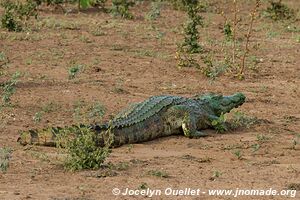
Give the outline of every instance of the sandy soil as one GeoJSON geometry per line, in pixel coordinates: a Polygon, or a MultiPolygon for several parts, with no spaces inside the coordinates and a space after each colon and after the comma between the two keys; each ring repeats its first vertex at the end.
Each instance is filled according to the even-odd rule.
{"type": "MultiPolygon", "coordinates": [[[[256,72],[247,68],[245,80],[241,81],[229,76],[222,76],[213,81],[203,75],[198,69],[192,68],[177,69],[175,60],[176,44],[181,39],[180,26],[186,19],[183,12],[174,10],[167,6],[163,7],[161,17],[156,21],[150,22],[144,19],[144,15],[149,9],[148,2],[136,6],[133,11],[136,18],[132,20],[116,19],[105,13],[89,11],[64,15],[45,7],[40,13],[39,20],[32,23],[30,32],[12,33],[1,30],[0,47],[10,60],[7,70],[10,74],[17,70],[24,74],[17,86],[16,92],[12,98],[13,107],[6,107],[1,110],[0,133],[0,147],[7,146],[13,149],[9,167],[6,173],[0,173],[0,199],[144,199],[144,196],[113,196],[112,188],[120,188],[123,192],[125,188],[136,189],[146,184],[150,189],[164,189],[168,187],[175,189],[191,188],[205,190],[212,189],[267,189],[271,188],[279,190],[291,188],[292,184],[300,191],[300,103],[300,70],[298,32],[288,31],[287,25],[270,21],[262,18],[254,24],[254,33],[251,42],[251,52],[259,61],[256,72]],[[79,122],[74,115],[74,105],[82,100],[82,109],[99,101],[106,109],[105,121],[130,103],[141,101],[153,95],[166,94],[189,96],[210,91],[229,94],[239,91],[244,92],[248,99],[243,106],[237,109],[249,116],[256,117],[262,122],[252,126],[223,134],[218,134],[213,130],[207,130],[209,137],[198,139],[189,139],[182,136],[167,137],[141,144],[135,144],[114,149],[107,161],[122,167],[115,170],[102,169],[95,171],[68,172],[64,170],[58,159],[60,151],[54,148],[20,146],[16,141],[18,131],[33,128],[70,125],[79,122]],[[68,80],[68,69],[75,64],[84,65],[84,70],[74,79],[68,80]],[[49,111],[43,113],[38,123],[33,120],[35,113],[40,112],[49,104],[55,105],[49,111]],[[165,172],[169,177],[159,177],[148,174],[151,170],[165,172]],[[233,153],[239,150],[242,155],[241,160],[233,153]],[[253,147],[259,145],[258,149],[253,152],[253,147]],[[260,47],[256,50],[252,48],[255,45],[260,47]],[[299,143],[293,146],[294,141],[299,143]]],[[[213,10],[203,13],[206,25],[200,32],[202,45],[206,47],[212,47],[223,40],[221,27],[224,19],[213,10]]],[[[154,196],[155,199],[235,199],[231,196],[170,196],[154,196]]],[[[246,30],[247,18],[247,11],[253,5],[249,2],[242,7],[242,28],[246,30]]],[[[237,199],[286,199],[286,196],[265,197],[241,196],[237,199]]],[[[290,0],[287,4],[295,8],[300,7],[300,1],[290,0]]],[[[300,29],[299,21],[292,24],[300,29]]],[[[220,7],[227,7],[220,3],[220,7]]]]}

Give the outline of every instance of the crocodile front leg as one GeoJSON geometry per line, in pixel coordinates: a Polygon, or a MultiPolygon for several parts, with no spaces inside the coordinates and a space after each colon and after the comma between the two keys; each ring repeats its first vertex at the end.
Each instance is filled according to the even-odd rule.
{"type": "MultiPolygon", "coordinates": [[[[209,118],[209,124],[210,128],[211,128],[215,129],[215,125],[214,127],[213,122],[214,120],[219,121],[219,117],[215,115],[209,115],[208,120],[209,118]]],[[[224,129],[224,130],[228,130],[228,127],[231,125],[227,122],[222,122],[221,125],[224,129]]]]}
{"type": "Polygon", "coordinates": [[[173,106],[167,110],[167,112],[165,120],[168,128],[167,130],[170,132],[176,132],[175,130],[181,129],[186,137],[193,138],[194,138],[206,136],[208,135],[204,133],[197,130],[197,118],[193,112],[190,107],[183,105],[175,105],[177,106],[173,106]]]}
{"type": "Polygon", "coordinates": [[[189,113],[187,114],[186,114],[183,120],[182,125],[182,129],[185,136],[191,138],[195,138],[208,136],[208,134],[202,132],[197,130],[196,121],[195,116],[193,114],[189,113]]]}

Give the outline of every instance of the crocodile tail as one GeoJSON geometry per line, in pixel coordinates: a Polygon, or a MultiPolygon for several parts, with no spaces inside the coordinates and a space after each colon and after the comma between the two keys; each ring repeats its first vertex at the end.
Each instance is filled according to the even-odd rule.
{"type": "Polygon", "coordinates": [[[56,140],[57,136],[59,133],[63,128],[59,127],[48,127],[50,128],[45,128],[41,130],[34,130],[22,131],[21,130],[20,135],[17,140],[20,144],[25,145],[29,144],[32,145],[52,146],[56,146],[56,140]]]}
{"type": "Polygon", "coordinates": [[[83,133],[83,129],[87,129],[97,133],[100,133],[101,130],[106,130],[107,126],[105,125],[96,125],[98,126],[92,125],[85,125],[81,124],[79,125],[74,125],[63,127],[50,127],[39,130],[33,130],[21,131],[19,136],[17,140],[21,145],[30,145],[51,146],[56,146],[65,147],[68,141],[75,138],[77,136],[82,133],[83,133]]]}

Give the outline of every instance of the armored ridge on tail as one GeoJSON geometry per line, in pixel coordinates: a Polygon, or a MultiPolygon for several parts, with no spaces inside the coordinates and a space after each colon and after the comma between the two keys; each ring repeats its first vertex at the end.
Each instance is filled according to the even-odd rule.
{"type": "Polygon", "coordinates": [[[142,102],[132,106],[119,113],[109,124],[99,125],[92,125],[88,126],[84,125],[74,126],[62,128],[49,128],[41,130],[31,130],[22,132],[18,140],[19,143],[24,145],[29,144],[33,144],[53,146],[56,144],[56,138],[67,129],[71,136],[69,137],[75,137],[79,133],[81,128],[87,128],[96,133],[99,146],[103,146],[110,136],[108,135],[111,133],[113,137],[112,147],[117,147],[125,144],[138,143],[152,140],[156,138],[172,135],[182,134],[188,137],[196,137],[207,136],[199,130],[208,128],[212,128],[211,122],[219,117],[223,113],[231,112],[230,110],[241,105],[245,102],[245,96],[241,93],[237,93],[231,96],[225,96],[213,94],[207,94],[190,98],[175,96],[154,96],[142,102]]]}

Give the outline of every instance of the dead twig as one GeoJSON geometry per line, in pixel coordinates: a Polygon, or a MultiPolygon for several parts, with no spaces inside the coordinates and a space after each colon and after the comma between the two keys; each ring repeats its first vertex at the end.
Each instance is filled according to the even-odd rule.
{"type": "Polygon", "coordinates": [[[254,8],[251,12],[250,15],[251,16],[249,28],[246,37],[246,42],[244,52],[242,59],[241,67],[239,73],[238,72],[238,76],[241,80],[244,76],[245,62],[246,57],[249,52],[249,43],[252,32],[253,27],[253,23],[255,19],[255,16],[260,5],[260,0],[256,0],[256,4],[254,8]]]}

